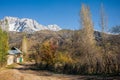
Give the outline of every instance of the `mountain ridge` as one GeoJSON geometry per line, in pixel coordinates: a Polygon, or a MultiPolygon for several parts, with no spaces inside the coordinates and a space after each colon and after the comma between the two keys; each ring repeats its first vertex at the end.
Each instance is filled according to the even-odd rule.
{"type": "Polygon", "coordinates": [[[63,29],[61,28],[57,25],[56,24],[45,26],[41,24],[40,24],[35,20],[27,18],[23,18],[13,17],[8,16],[4,17],[1,21],[0,19],[2,29],[5,30],[9,31],[22,32],[33,32],[43,30],[45,30],[58,31],[63,29]],[[6,25],[6,20],[8,25],[7,27],[6,25]]]}

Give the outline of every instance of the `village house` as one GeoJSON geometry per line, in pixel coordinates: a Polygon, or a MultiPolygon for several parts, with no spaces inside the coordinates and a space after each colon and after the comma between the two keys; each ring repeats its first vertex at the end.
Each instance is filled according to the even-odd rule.
{"type": "Polygon", "coordinates": [[[10,65],[14,63],[19,63],[23,62],[23,54],[22,53],[18,48],[12,47],[11,50],[8,50],[7,63],[7,65],[10,65]]]}

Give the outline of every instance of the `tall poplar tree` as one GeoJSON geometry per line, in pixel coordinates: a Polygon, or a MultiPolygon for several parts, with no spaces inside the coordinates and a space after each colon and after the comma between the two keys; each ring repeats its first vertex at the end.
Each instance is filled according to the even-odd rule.
{"type": "Polygon", "coordinates": [[[81,64],[82,64],[86,67],[84,67],[87,73],[92,73],[93,72],[93,68],[94,70],[97,62],[96,59],[97,50],[96,47],[96,43],[94,34],[94,30],[92,21],[90,13],[90,11],[89,7],[83,4],[80,12],[81,22],[82,26],[81,41],[80,41],[82,56],[80,60],[81,60],[81,64]]]}
{"type": "Polygon", "coordinates": [[[84,51],[82,52],[87,55],[87,54],[91,54],[95,52],[91,50],[94,50],[96,42],[95,40],[94,31],[93,25],[90,13],[89,7],[83,4],[82,6],[80,15],[81,17],[82,30],[81,37],[81,44],[83,48],[84,51]]]}
{"type": "Polygon", "coordinates": [[[25,35],[24,34],[22,41],[22,49],[23,53],[25,53],[26,55],[27,51],[27,39],[25,35]]]}

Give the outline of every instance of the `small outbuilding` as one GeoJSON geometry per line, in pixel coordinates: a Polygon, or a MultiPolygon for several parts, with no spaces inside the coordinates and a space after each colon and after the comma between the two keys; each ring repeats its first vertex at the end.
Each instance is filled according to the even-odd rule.
{"type": "Polygon", "coordinates": [[[8,54],[7,58],[8,56],[7,61],[7,65],[10,65],[14,63],[19,63],[23,62],[23,55],[21,51],[17,48],[16,47],[12,47],[11,50],[8,50],[8,54]]]}

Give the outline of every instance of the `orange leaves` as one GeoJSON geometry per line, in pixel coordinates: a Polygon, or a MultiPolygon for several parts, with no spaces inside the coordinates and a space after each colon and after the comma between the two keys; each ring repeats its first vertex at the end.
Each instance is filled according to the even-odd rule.
{"type": "Polygon", "coordinates": [[[40,51],[42,55],[41,57],[43,62],[44,61],[45,61],[49,64],[53,64],[54,62],[55,55],[57,48],[57,44],[56,46],[55,42],[51,41],[45,41],[41,46],[40,51]]]}

